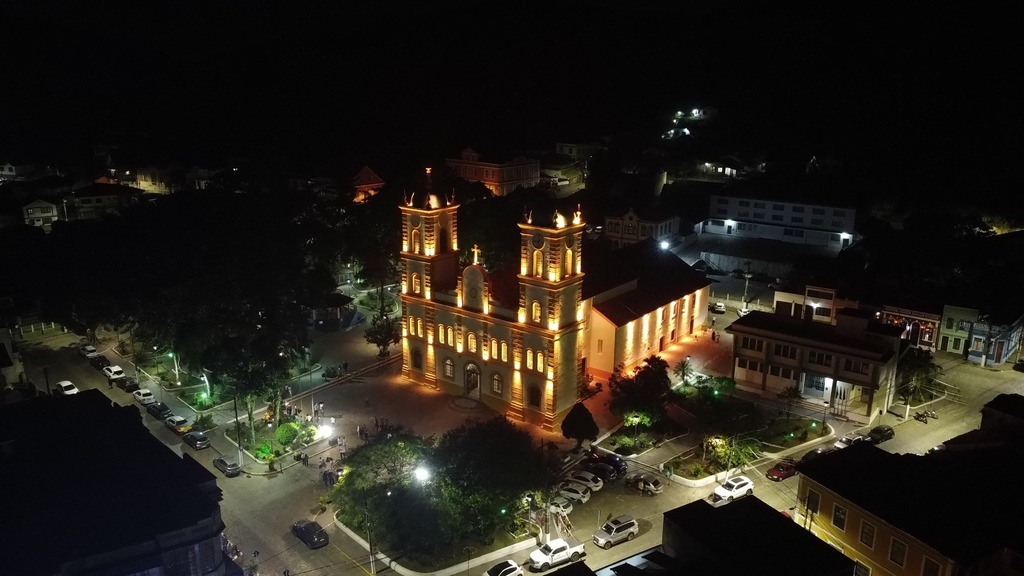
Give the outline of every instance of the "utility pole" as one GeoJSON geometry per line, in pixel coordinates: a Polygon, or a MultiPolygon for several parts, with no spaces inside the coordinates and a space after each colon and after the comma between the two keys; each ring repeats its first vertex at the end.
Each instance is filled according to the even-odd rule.
{"type": "Polygon", "coordinates": [[[236,388],[233,399],[236,429],[236,438],[238,450],[238,463],[241,467],[243,463],[243,456],[242,441],[240,431],[240,424],[237,406],[237,390],[236,388]]]}

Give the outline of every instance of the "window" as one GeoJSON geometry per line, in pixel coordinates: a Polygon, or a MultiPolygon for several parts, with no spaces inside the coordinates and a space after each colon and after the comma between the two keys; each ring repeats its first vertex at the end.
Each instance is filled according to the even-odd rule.
{"type": "Polygon", "coordinates": [[[808,353],[807,363],[828,367],[832,367],[832,356],[821,352],[815,352],[813,351],[808,353]]]}
{"type": "Polygon", "coordinates": [[[414,335],[415,333],[415,320],[414,318],[410,316],[408,321],[409,325],[408,327],[408,331],[410,335],[414,335]]]}
{"type": "Polygon", "coordinates": [[[766,205],[764,202],[756,202],[756,200],[753,204],[754,209],[755,208],[764,209],[766,205]]]}
{"type": "Polygon", "coordinates": [[[738,206],[743,207],[749,207],[751,203],[747,200],[741,200],[739,201],[738,202],[738,206]]]}
{"type": "Polygon", "coordinates": [[[825,291],[812,289],[808,289],[806,292],[806,297],[823,300],[833,300],[833,292],[829,291],[825,291]]]}
{"type": "Polygon", "coordinates": [[[477,341],[476,334],[470,332],[467,335],[467,348],[470,353],[475,353],[477,349],[477,341]]]}
{"type": "Polygon", "coordinates": [[[791,206],[791,211],[795,213],[804,213],[806,209],[802,206],[791,206]]]}
{"type": "Polygon", "coordinates": [[[455,342],[453,336],[453,328],[448,326],[447,331],[447,339],[448,345],[450,345],[454,346],[455,342]]]}
{"type": "Polygon", "coordinates": [[[954,318],[949,316],[946,320],[946,324],[945,328],[949,330],[953,329],[954,322],[954,318]]]}
{"type": "Polygon", "coordinates": [[[713,226],[717,226],[719,227],[724,226],[724,222],[725,221],[721,220],[712,219],[709,223],[713,226]]]}
{"type": "Polygon", "coordinates": [[[774,348],[774,355],[788,358],[792,359],[796,359],[796,348],[792,346],[775,343],[774,348]]]}
{"type": "Polygon", "coordinates": [[[816,226],[823,226],[823,220],[821,219],[812,218],[810,222],[811,222],[811,225],[816,226]]]}
{"type": "Polygon", "coordinates": [[[420,276],[418,273],[414,273],[412,277],[412,293],[419,294],[421,290],[421,285],[420,276]]]}
{"type": "Polygon", "coordinates": [[[599,354],[603,353],[603,339],[598,339],[597,342],[597,353],[599,354]]]}
{"type": "Polygon", "coordinates": [[[826,211],[822,208],[812,208],[812,214],[817,215],[824,215],[826,211]]]}
{"type": "Polygon", "coordinates": [[[831,226],[835,228],[842,228],[843,226],[843,221],[833,220],[831,222],[831,226]]]}
{"type": "Polygon", "coordinates": [[[506,362],[508,361],[508,344],[502,340],[501,345],[501,361],[506,362]]]}
{"type": "Polygon", "coordinates": [[[490,341],[490,357],[496,360],[498,351],[497,344],[497,340],[493,338],[490,341]]]}
{"type": "Polygon", "coordinates": [[[536,369],[539,371],[543,371],[544,367],[544,356],[543,352],[539,351],[536,354],[536,369]]]}
{"type": "Polygon", "coordinates": [[[492,375],[491,382],[491,390],[493,394],[497,395],[501,395],[503,391],[503,383],[502,378],[500,374],[496,373],[492,375]]]}
{"type": "Polygon", "coordinates": [[[737,359],[737,367],[758,372],[763,372],[762,365],[759,361],[749,360],[742,358],[737,359]]]}
{"type": "Polygon", "coordinates": [[[759,352],[763,351],[765,341],[745,336],[741,339],[741,347],[746,349],[753,350],[759,352]]]}
{"type": "Polygon", "coordinates": [[[423,335],[423,324],[422,319],[417,319],[417,336],[422,337],[423,335]]]}
{"type": "Polygon", "coordinates": [[[971,351],[982,352],[984,347],[984,338],[978,337],[974,337],[971,343],[971,351]]]}
{"type": "Polygon", "coordinates": [[[527,348],[526,354],[526,358],[527,368],[529,369],[533,369],[533,354],[532,350],[528,349],[527,348]]]}
{"type": "Polygon", "coordinates": [[[845,217],[845,214],[846,215],[844,210],[836,209],[834,210],[833,211],[833,216],[838,217],[845,217]]]}
{"type": "Polygon", "coordinates": [[[859,538],[860,542],[869,548],[873,549],[875,540],[876,528],[872,524],[862,521],[859,538]]]}
{"type": "Polygon", "coordinates": [[[808,490],[805,502],[805,506],[808,512],[812,513],[816,513],[819,511],[820,503],[820,495],[812,490],[808,490]]]}
{"type": "Polygon", "coordinates": [[[719,204],[728,204],[729,202],[730,201],[726,198],[722,198],[720,197],[715,201],[719,204]]]}
{"type": "Polygon", "coordinates": [[[795,216],[790,218],[791,223],[797,223],[802,224],[804,221],[803,217],[797,217],[795,216]]]}
{"type": "Polygon", "coordinates": [[[750,212],[747,210],[739,210],[738,213],[738,217],[746,218],[749,217],[750,212]]]}
{"type": "Polygon", "coordinates": [[[941,567],[939,563],[925,556],[923,560],[922,572],[922,576],[939,576],[941,571],[941,567]]]}
{"type": "Polygon", "coordinates": [[[844,370],[861,374],[868,374],[870,370],[870,365],[866,362],[848,359],[844,359],[844,370]]]}
{"type": "Polygon", "coordinates": [[[541,322],[541,304],[537,301],[532,302],[532,308],[531,317],[533,322],[537,323],[541,322]]]}
{"type": "Polygon", "coordinates": [[[438,339],[440,344],[445,344],[445,329],[444,325],[439,324],[438,327],[438,339]]]}
{"type": "Polygon", "coordinates": [[[755,219],[759,219],[761,220],[765,219],[765,214],[760,212],[754,212],[753,218],[754,217],[755,219]]]}
{"type": "Polygon", "coordinates": [[[845,531],[846,522],[847,520],[847,510],[839,505],[835,505],[833,510],[832,521],[833,526],[840,530],[845,531]]]}
{"type": "Polygon", "coordinates": [[[423,363],[422,357],[422,353],[418,350],[413,350],[411,355],[412,367],[417,370],[422,369],[423,363]]]}
{"type": "Polygon", "coordinates": [[[539,408],[541,403],[541,392],[539,387],[534,384],[529,387],[528,392],[528,402],[530,406],[539,408]]]}
{"type": "Polygon", "coordinates": [[[871,572],[870,568],[864,565],[857,561],[854,568],[854,576],[870,576],[871,572]]]}
{"type": "Polygon", "coordinates": [[[902,567],[905,563],[907,550],[907,545],[901,541],[892,537],[891,542],[889,556],[889,560],[902,567]]]}
{"type": "Polygon", "coordinates": [[[774,221],[780,222],[784,220],[784,219],[783,215],[777,214],[772,214],[771,216],[771,220],[774,221]]]}
{"type": "Polygon", "coordinates": [[[445,358],[443,365],[443,373],[446,378],[454,378],[454,362],[449,358],[445,358]]]}
{"type": "Polygon", "coordinates": [[[779,211],[784,211],[786,207],[782,204],[773,204],[772,206],[772,210],[779,211]]]}

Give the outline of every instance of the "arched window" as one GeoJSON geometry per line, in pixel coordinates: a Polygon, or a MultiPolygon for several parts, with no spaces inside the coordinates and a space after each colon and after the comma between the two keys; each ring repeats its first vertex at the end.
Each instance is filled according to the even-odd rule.
{"type": "Polygon", "coordinates": [[[531,308],[531,317],[533,322],[537,323],[541,323],[541,316],[542,310],[541,305],[539,301],[533,301],[531,308]]]}
{"type": "Polygon", "coordinates": [[[476,352],[477,344],[476,335],[473,333],[467,333],[467,347],[469,352],[474,353],[476,352]]]}
{"type": "Polygon", "coordinates": [[[543,277],[543,265],[544,261],[543,256],[543,252],[540,250],[535,250],[533,254],[533,276],[538,277],[543,277]]]}
{"type": "Polygon", "coordinates": [[[412,276],[412,292],[415,294],[419,294],[421,291],[421,284],[420,277],[419,273],[414,273],[412,276]]]}
{"type": "Polygon", "coordinates": [[[543,371],[544,367],[544,356],[543,352],[539,351],[536,354],[536,369],[539,371],[543,371]]]}
{"type": "Polygon", "coordinates": [[[490,341],[490,356],[492,359],[497,357],[497,340],[493,338],[490,341]]]}
{"type": "Polygon", "coordinates": [[[415,333],[415,320],[414,318],[410,316],[408,322],[409,322],[408,331],[410,335],[414,335],[415,333]]]}
{"type": "Polygon", "coordinates": [[[443,373],[445,377],[450,379],[454,378],[454,363],[450,358],[446,358],[443,363],[443,373]]]}
{"type": "Polygon", "coordinates": [[[491,379],[492,393],[496,395],[502,395],[503,391],[503,381],[501,375],[497,373],[494,373],[491,379]]]}
{"type": "Polygon", "coordinates": [[[527,368],[532,370],[533,366],[533,354],[532,350],[528,349],[527,349],[526,354],[527,368]]]}
{"type": "Polygon", "coordinates": [[[444,344],[445,342],[445,329],[444,325],[439,324],[438,327],[438,339],[440,344],[444,344]]]}
{"type": "Polygon", "coordinates": [[[541,396],[542,398],[540,387],[534,384],[529,386],[528,391],[528,404],[532,407],[539,408],[541,404],[541,396]]]}
{"type": "Polygon", "coordinates": [[[572,276],[574,272],[573,254],[573,250],[566,250],[564,257],[564,276],[567,277],[572,276]]]}
{"type": "Polygon", "coordinates": [[[423,326],[422,319],[417,319],[417,336],[422,337],[423,335],[423,326]]]}
{"type": "Polygon", "coordinates": [[[413,229],[411,235],[410,249],[413,253],[418,254],[421,252],[420,247],[420,233],[418,229],[413,229]]]}
{"type": "Polygon", "coordinates": [[[423,360],[422,353],[418,350],[413,350],[411,354],[412,367],[418,370],[422,369],[423,365],[423,360]]]}
{"type": "Polygon", "coordinates": [[[501,361],[506,362],[508,361],[508,347],[507,342],[501,341],[501,361]]]}
{"type": "Polygon", "coordinates": [[[454,332],[452,327],[448,327],[447,330],[447,339],[448,345],[453,346],[455,345],[454,337],[453,336],[454,332]]]}

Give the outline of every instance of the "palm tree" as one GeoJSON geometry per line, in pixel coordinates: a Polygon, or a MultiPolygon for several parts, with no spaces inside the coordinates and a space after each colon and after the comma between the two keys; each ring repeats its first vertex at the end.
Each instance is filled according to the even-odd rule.
{"type": "Polygon", "coordinates": [[[896,373],[897,393],[906,406],[905,418],[909,416],[910,405],[914,397],[923,389],[934,380],[935,376],[941,372],[941,367],[935,363],[930,351],[917,348],[910,348],[898,361],[896,373]]]}

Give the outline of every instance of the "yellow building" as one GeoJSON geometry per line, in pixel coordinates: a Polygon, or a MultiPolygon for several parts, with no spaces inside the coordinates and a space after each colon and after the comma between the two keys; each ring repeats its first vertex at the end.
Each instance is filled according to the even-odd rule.
{"type": "Polygon", "coordinates": [[[708,281],[674,256],[662,266],[653,265],[644,272],[651,282],[637,276],[636,263],[601,257],[599,267],[613,266],[615,273],[598,273],[597,293],[585,297],[582,246],[584,223],[579,209],[567,215],[554,213],[548,223],[532,216],[520,224],[520,265],[515,274],[488,272],[479,260],[479,252],[474,246],[472,264],[460,267],[457,217],[458,205],[431,194],[401,205],[402,245],[403,375],[451,394],[471,397],[514,419],[552,430],[567,410],[578,401],[582,379],[588,371],[603,378],[620,362],[628,368],[691,334],[705,319],[708,281]],[[684,267],[693,274],[686,282],[672,282],[667,270],[672,267],[684,267]]]}

